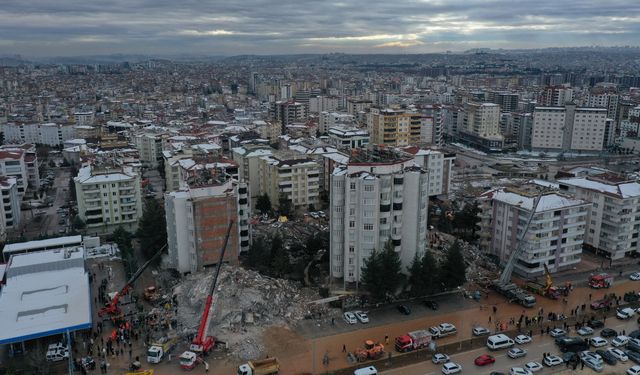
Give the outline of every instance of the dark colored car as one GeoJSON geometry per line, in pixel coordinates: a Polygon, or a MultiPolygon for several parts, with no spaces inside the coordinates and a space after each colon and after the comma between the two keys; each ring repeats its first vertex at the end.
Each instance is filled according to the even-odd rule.
{"type": "Polygon", "coordinates": [[[640,364],[640,353],[633,350],[626,350],[625,353],[628,357],[630,359],[634,362],[638,364],[640,364]]]}
{"type": "Polygon", "coordinates": [[[426,300],[422,302],[424,303],[424,305],[432,310],[438,310],[439,308],[439,306],[437,302],[432,300],[426,300]]]}
{"type": "Polygon", "coordinates": [[[405,305],[398,305],[397,308],[399,312],[405,315],[410,315],[411,313],[411,311],[409,307],[405,305]]]}
{"type": "Polygon", "coordinates": [[[599,310],[605,308],[610,307],[613,305],[613,301],[610,299],[603,299],[592,302],[590,305],[591,309],[595,310],[599,310]]]}
{"type": "Polygon", "coordinates": [[[604,362],[610,365],[616,365],[618,361],[616,357],[611,354],[611,352],[604,350],[596,350],[596,353],[600,355],[603,359],[604,362]]]}
{"type": "Polygon", "coordinates": [[[592,328],[595,329],[604,327],[604,322],[600,320],[591,320],[587,325],[592,328]]]}
{"type": "Polygon", "coordinates": [[[506,375],[505,373],[493,371],[494,372],[492,372],[488,375],[506,375]]]}
{"type": "Polygon", "coordinates": [[[635,330],[633,331],[626,336],[628,336],[634,338],[639,338],[640,336],[640,330],[635,330]]]}
{"type": "Polygon", "coordinates": [[[605,328],[600,332],[600,336],[604,338],[614,337],[618,335],[616,331],[610,328],[605,328]]]}
{"type": "Polygon", "coordinates": [[[578,356],[577,356],[575,352],[564,352],[561,357],[564,363],[570,362],[577,361],[578,356]]]}

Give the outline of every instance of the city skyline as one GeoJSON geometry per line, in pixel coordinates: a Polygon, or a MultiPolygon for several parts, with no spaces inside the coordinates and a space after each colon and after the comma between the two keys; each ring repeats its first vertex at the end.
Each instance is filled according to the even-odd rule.
{"type": "Polygon", "coordinates": [[[339,52],[360,53],[423,53],[467,50],[475,48],[494,48],[517,49],[595,45],[600,46],[623,45],[637,45],[640,35],[640,4],[627,1],[609,1],[605,7],[594,1],[559,4],[549,1],[524,4],[502,1],[428,1],[372,2],[360,1],[338,2],[274,2],[254,0],[237,3],[208,2],[124,1],[115,0],[98,4],[71,0],[51,2],[39,0],[21,1],[5,1],[0,11],[0,45],[4,53],[36,57],[85,55],[119,53],[136,54],[188,54],[211,55],[319,53],[339,52]]]}

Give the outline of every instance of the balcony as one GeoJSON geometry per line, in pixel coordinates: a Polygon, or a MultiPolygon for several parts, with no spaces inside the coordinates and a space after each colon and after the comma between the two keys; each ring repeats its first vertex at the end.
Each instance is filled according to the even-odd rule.
{"type": "Polygon", "coordinates": [[[394,185],[402,185],[403,183],[403,177],[394,177],[393,182],[394,185]]]}
{"type": "Polygon", "coordinates": [[[380,205],[380,212],[390,212],[391,208],[391,205],[389,204],[385,204],[387,205],[380,205]]]}
{"type": "Polygon", "coordinates": [[[238,202],[241,205],[246,205],[248,202],[247,198],[240,198],[238,202]]]}
{"type": "Polygon", "coordinates": [[[402,210],[403,206],[403,204],[401,203],[393,203],[393,210],[398,210],[396,211],[402,210]]]}

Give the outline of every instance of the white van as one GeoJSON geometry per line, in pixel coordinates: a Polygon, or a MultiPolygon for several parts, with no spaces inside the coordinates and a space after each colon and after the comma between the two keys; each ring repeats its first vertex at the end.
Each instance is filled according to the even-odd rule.
{"type": "Polygon", "coordinates": [[[496,335],[492,335],[487,338],[487,347],[491,350],[495,350],[512,347],[514,345],[514,341],[510,338],[504,334],[498,334],[496,335]]]}
{"type": "Polygon", "coordinates": [[[64,348],[66,349],[59,349],[51,350],[46,353],[46,360],[49,361],[56,362],[64,360],[69,358],[69,354],[68,349],[64,348]]]}
{"type": "Polygon", "coordinates": [[[365,368],[356,369],[354,372],[354,375],[377,375],[378,373],[377,369],[373,366],[369,366],[365,368]]]}

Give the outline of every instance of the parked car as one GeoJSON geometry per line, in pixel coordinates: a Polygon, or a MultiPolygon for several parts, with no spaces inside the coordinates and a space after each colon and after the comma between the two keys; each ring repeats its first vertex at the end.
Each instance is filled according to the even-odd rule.
{"type": "Polygon", "coordinates": [[[537,372],[542,370],[543,368],[543,366],[539,363],[535,361],[531,361],[531,362],[526,363],[524,367],[525,369],[530,371],[531,372],[537,372]]]}
{"type": "Polygon", "coordinates": [[[439,306],[437,302],[432,300],[427,300],[423,301],[423,303],[424,305],[432,310],[438,310],[439,308],[439,306]]]}
{"type": "Polygon", "coordinates": [[[625,320],[630,318],[635,314],[635,310],[627,307],[628,308],[616,309],[616,316],[618,319],[625,320]]]}
{"type": "Polygon", "coordinates": [[[449,362],[450,358],[448,355],[441,353],[436,353],[432,355],[432,362],[435,364],[437,364],[449,362]]]}
{"type": "Polygon", "coordinates": [[[605,328],[600,332],[600,336],[603,337],[607,338],[617,336],[617,332],[614,330],[610,328],[605,328]]]}
{"type": "Polygon", "coordinates": [[[482,336],[490,334],[490,332],[487,328],[481,327],[474,327],[472,331],[474,336],[482,336]]]}
{"type": "Polygon", "coordinates": [[[527,352],[527,350],[517,347],[513,347],[515,348],[511,348],[507,353],[507,354],[510,358],[514,359],[526,356],[527,352]]]}
{"type": "Polygon", "coordinates": [[[618,361],[616,357],[608,351],[599,349],[595,352],[601,356],[604,362],[610,365],[616,365],[618,361]]]}
{"type": "Polygon", "coordinates": [[[584,326],[578,330],[577,333],[582,336],[585,336],[590,335],[594,333],[594,331],[591,327],[585,326],[584,326]]]}
{"type": "Polygon", "coordinates": [[[356,315],[352,312],[345,312],[343,315],[343,319],[349,324],[356,324],[358,321],[356,315]]]}
{"type": "Polygon", "coordinates": [[[547,366],[551,367],[559,365],[563,363],[563,359],[560,357],[556,355],[547,355],[544,359],[543,363],[547,366]]]}
{"type": "Polygon", "coordinates": [[[597,361],[592,357],[586,357],[582,359],[582,360],[585,366],[590,368],[597,372],[602,372],[604,368],[603,364],[597,361]]]}
{"type": "Polygon", "coordinates": [[[596,336],[597,337],[592,337],[590,340],[590,344],[595,347],[597,348],[602,347],[608,345],[608,341],[602,337],[596,336]]]}
{"type": "Polygon", "coordinates": [[[611,341],[611,344],[615,347],[621,347],[626,346],[629,341],[629,337],[621,335],[616,337],[611,341]]]}
{"type": "Polygon", "coordinates": [[[441,372],[446,375],[460,373],[462,370],[462,366],[456,363],[452,362],[448,362],[443,365],[441,372]]]}
{"type": "Polygon", "coordinates": [[[628,350],[624,352],[627,356],[629,360],[630,359],[637,364],[640,364],[640,353],[636,351],[632,350],[628,350]]]}
{"type": "Polygon", "coordinates": [[[532,340],[532,338],[530,336],[526,335],[517,335],[514,340],[516,343],[521,344],[526,344],[531,342],[532,340]]]}
{"type": "Polygon", "coordinates": [[[640,280],[640,272],[634,272],[630,274],[629,277],[630,280],[636,281],[640,280]]]}
{"type": "Polygon", "coordinates": [[[609,348],[607,351],[611,353],[618,361],[622,362],[626,362],[628,359],[627,355],[621,349],[615,348],[609,348]]]}
{"type": "Polygon", "coordinates": [[[553,338],[554,337],[566,336],[567,333],[563,329],[557,328],[550,330],[550,334],[553,338]]]}
{"type": "Polygon", "coordinates": [[[495,357],[492,356],[488,354],[483,354],[478,357],[474,360],[474,364],[478,366],[483,366],[495,363],[495,357]]]}
{"type": "Polygon", "coordinates": [[[512,367],[509,372],[510,375],[532,375],[532,372],[528,370],[521,367],[512,367]]]}
{"type": "Polygon", "coordinates": [[[367,313],[362,311],[355,311],[354,314],[358,320],[359,321],[364,324],[369,323],[369,319],[367,313]]]}
{"type": "Polygon", "coordinates": [[[596,329],[604,327],[604,322],[601,320],[593,319],[587,323],[588,326],[594,329],[596,329]]]}
{"type": "Polygon", "coordinates": [[[635,365],[625,371],[629,375],[640,375],[640,366],[636,365],[635,365]]]}
{"type": "Polygon", "coordinates": [[[401,304],[402,305],[398,305],[397,308],[399,312],[405,315],[410,315],[411,313],[411,311],[409,307],[401,304]]]}

